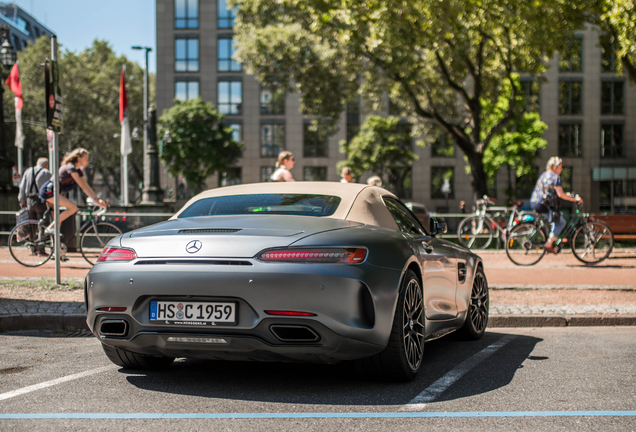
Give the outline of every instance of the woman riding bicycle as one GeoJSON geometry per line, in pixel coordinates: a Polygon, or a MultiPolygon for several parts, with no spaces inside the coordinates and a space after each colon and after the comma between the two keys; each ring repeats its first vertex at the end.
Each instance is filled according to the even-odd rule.
{"type": "MultiPolygon", "coordinates": [[[[95,204],[101,207],[107,207],[107,203],[100,199],[86,181],[83,171],[89,161],[89,154],[87,150],[82,148],[77,148],[64,156],[59,169],[60,192],[67,192],[73,190],[78,184],[87,196],[93,199],[95,204]]],[[[78,207],[61,193],[59,199],[60,206],[67,209],[60,214],[60,223],[76,213],[78,207]]],[[[45,202],[52,208],[54,207],[54,185],[53,181],[49,181],[40,189],[40,199],[45,202]]],[[[46,229],[46,234],[53,234],[54,230],[54,221],[46,229]]]]}
{"type": "Polygon", "coordinates": [[[531,197],[531,207],[538,213],[549,213],[548,220],[551,225],[551,229],[548,240],[544,245],[545,249],[554,253],[553,245],[566,224],[562,213],[559,209],[559,199],[575,202],[582,202],[581,196],[572,197],[570,193],[565,193],[563,189],[560,175],[563,169],[562,163],[562,159],[558,157],[552,157],[547,161],[546,170],[539,178],[531,197]]]}

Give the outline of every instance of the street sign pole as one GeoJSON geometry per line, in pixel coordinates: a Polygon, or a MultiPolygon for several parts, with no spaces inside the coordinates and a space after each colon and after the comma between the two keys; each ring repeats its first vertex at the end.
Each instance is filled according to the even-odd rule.
{"type": "MultiPolygon", "coordinates": [[[[60,244],[60,224],[59,217],[60,213],[59,202],[60,187],[59,174],[59,157],[58,153],[59,137],[54,127],[52,136],[53,158],[54,192],[54,208],[55,236],[55,278],[57,286],[61,284],[60,253],[61,249],[60,244]]],[[[57,37],[52,35],[51,42],[51,54],[53,63],[58,61],[58,50],[57,37]]],[[[56,86],[53,84],[53,97],[56,98],[56,86]]],[[[51,85],[47,81],[46,85],[51,85]]]]}

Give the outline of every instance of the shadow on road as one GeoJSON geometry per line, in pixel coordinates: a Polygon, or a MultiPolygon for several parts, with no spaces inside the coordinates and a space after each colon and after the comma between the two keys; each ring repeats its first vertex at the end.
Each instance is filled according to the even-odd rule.
{"type": "MultiPolygon", "coordinates": [[[[399,384],[374,381],[358,378],[351,364],[326,365],[213,361],[190,359],[178,361],[167,371],[140,374],[122,368],[119,373],[126,374],[129,383],[141,389],[157,392],[230,400],[274,403],[316,405],[402,405],[407,403],[434,382],[461,363],[505,335],[489,331],[480,342],[458,342],[446,337],[426,344],[424,365],[417,379],[412,382],[399,384]]],[[[507,385],[513,378],[515,373],[530,356],[535,346],[542,339],[525,336],[516,336],[513,340],[478,365],[440,396],[440,400],[449,400],[481,394],[507,385]]]]}

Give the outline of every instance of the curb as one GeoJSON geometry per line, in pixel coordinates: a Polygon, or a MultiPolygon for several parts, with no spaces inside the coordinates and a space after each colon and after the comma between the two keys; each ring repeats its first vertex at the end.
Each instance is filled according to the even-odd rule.
{"type": "Polygon", "coordinates": [[[49,330],[68,329],[72,327],[77,330],[89,330],[86,321],[86,315],[77,314],[75,315],[69,314],[65,315],[57,314],[16,314],[14,315],[8,315],[0,316],[0,332],[32,330],[49,330]]]}
{"type": "MultiPolygon", "coordinates": [[[[622,316],[618,315],[610,316],[597,315],[593,316],[574,316],[506,315],[489,316],[488,328],[525,327],[568,327],[601,326],[636,326],[636,316],[622,316]]],[[[78,314],[57,315],[53,314],[48,315],[44,314],[17,314],[0,316],[0,333],[4,332],[34,330],[49,330],[68,329],[72,327],[76,330],[89,330],[86,321],[86,315],[78,314]]]]}
{"type": "Polygon", "coordinates": [[[514,315],[489,316],[488,326],[493,328],[502,327],[565,327],[602,326],[636,326],[636,316],[622,316],[618,315],[610,316],[597,315],[591,316],[571,315],[573,316],[550,316],[530,315],[526,316],[514,315]]]}

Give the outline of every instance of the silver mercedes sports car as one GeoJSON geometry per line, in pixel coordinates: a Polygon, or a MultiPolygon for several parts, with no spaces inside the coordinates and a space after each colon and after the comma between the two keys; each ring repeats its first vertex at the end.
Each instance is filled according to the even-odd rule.
{"type": "Polygon", "coordinates": [[[108,358],[119,366],[135,369],[168,367],[176,357],[234,360],[289,361],[333,363],[352,359],[363,374],[397,380],[413,379],[421,368],[425,341],[456,330],[467,339],[481,338],[488,323],[489,293],[481,259],[468,250],[435,237],[446,230],[444,221],[433,218],[427,228],[389,191],[368,185],[321,182],[249,184],[215,189],[197,195],[169,220],[125,234],[109,242],[86,279],[87,324],[101,342],[108,358]]]}

